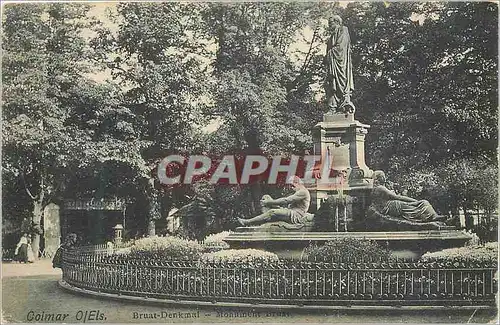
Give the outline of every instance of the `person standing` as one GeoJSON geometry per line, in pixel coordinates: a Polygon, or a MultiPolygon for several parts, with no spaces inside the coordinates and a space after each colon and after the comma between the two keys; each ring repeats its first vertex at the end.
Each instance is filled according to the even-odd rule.
{"type": "Polygon", "coordinates": [[[77,244],[78,238],[76,234],[74,233],[70,233],[59,247],[56,252],[53,258],[52,263],[53,268],[62,268],[62,256],[64,252],[64,251],[68,250],[72,248],[77,244]]]}
{"type": "Polygon", "coordinates": [[[29,241],[28,234],[24,233],[21,237],[16,247],[15,252],[15,258],[17,261],[27,263],[28,261],[28,249],[29,241]]]}
{"type": "Polygon", "coordinates": [[[32,244],[31,246],[32,241],[31,238],[28,237],[27,252],[27,260],[30,264],[31,263],[35,262],[35,255],[33,251],[32,244]]]}

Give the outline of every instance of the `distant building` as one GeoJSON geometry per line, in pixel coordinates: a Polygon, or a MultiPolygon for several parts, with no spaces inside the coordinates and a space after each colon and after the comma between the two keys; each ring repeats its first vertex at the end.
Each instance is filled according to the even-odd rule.
{"type": "Polygon", "coordinates": [[[114,239],[114,232],[113,228],[118,224],[124,225],[124,233],[127,227],[126,213],[127,207],[125,200],[117,198],[111,199],[92,199],[64,200],[60,206],[51,202],[44,210],[43,222],[42,251],[46,256],[51,256],[56,251],[60,244],[62,239],[71,233],[77,234],[79,244],[102,244],[114,239]]]}

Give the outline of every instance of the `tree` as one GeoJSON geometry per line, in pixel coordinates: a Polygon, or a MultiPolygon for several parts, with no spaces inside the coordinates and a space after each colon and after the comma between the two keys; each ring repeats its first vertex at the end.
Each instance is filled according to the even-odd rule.
{"type": "Polygon", "coordinates": [[[455,215],[457,212],[452,209],[462,209],[467,215],[469,210],[484,210],[487,216],[491,216],[497,207],[498,201],[498,192],[494,189],[498,188],[497,165],[492,165],[486,160],[482,160],[475,158],[465,158],[454,161],[434,171],[435,181],[430,184],[424,184],[423,188],[428,191],[438,191],[433,196],[442,203],[446,203],[443,213],[455,215]]]}
{"type": "Polygon", "coordinates": [[[116,35],[103,28],[93,44],[97,51],[104,54],[103,58],[112,72],[114,78],[124,90],[123,106],[135,116],[135,127],[137,139],[144,145],[140,148],[136,163],[143,166],[137,184],[148,204],[147,215],[150,235],[154,233],[154,220],[161,216],[160,205],[162,193],[153,175],[154,166],[169,153],[198,146],[195,142],[196,137],[195,132],[200,122],[198,113],[203,82],[202,62],[200,58],[200,41],[196,35],[198,20],[196,13],[198,6],[175,3],[124,3],[117,6],[120,21],[116,35]],[[109,61],[109,53],[114,55],[109,61]]]}
{"type": "Polygon", "coordinates": [[[352,4],[346,10],[349,24],[354,31],[353,44],[354,63],[359,83],[358,101],[371,103],[370,109],[360,109],[360,116],[372,123],[379,137],[370,142],[369,148],[372,152],[372,164],[392,170],[406,169],[411,166],[422,166],[435,163],[439,164],[442,160],[473,154],[491,154],[496,145],[496,90],[496,65],[497,5],[485,3],[437,3],[424,5],[416,3],[396,3],[386,6],[380,2],[368,5],[352,4]]]}
{"type": "MultiPolygon", "coordinates": [[[[307,68],[311,63],[313,50],[302,54],[304,64],[297,64],[292,58],[292,46],[295,42],[298,34],[319,16],[317,6],[309,4],[287,3],[249,3],[245,4],[210,4],[203,13],[207,37],[215,40],[216,48],[215,57],[212,62],[215,85],[213,92],[213,105],[208,107],[207,114],[218,118],[222,125],[213,136],[216,140],[211,143],[220,151],[253,154],[263,153],[268,155],[302,153],[311,147],[310,130],[316,119],[311,116],[319,116],[320,111],[309,86],[314,82],[315,73],[307,68]],[[221,146],[217,145],[217,138],[223,141],[221,146]]],[[[250,185],[251,191],[252,212],[257,211],[262,193],[262,187],[258,182],[250,185]]],[[[318,40],[313,36],[310,47],[318,40]]]]}
{"type": "Polygon", "coordinates": [[[36,227],[33,236],[33,248],[36,257],[39,248],[40,222],[44,207],[59,190],[64,180],[65,170],[69,162],[78,151],[79,131],[66,125],[65,121],[72,108],[67,101],[72,97],[71,93],[82,84],[87,84],[83,74],[88,71],[88,54],[86,44],[81,34],[83,30],[93,26],[93,22],[85,18],[90,6],[79,4],[12,4],[5,6],[4,34],[3,43],[4,52],[3,63],[3,110],[4,114],[3,133],[3,148],[4,158],[2,162],[4,175],[22,180],[26,192],[32,202],[32,221],[36,227]]]}
{"type": "MultiPolygon", "coordinates": [[[[435,180],[453,193],[453,183],[462,184],[458,179],[470,177],[465,175],[453,178],[447,177],[443,171],[454,170],[465,161],[470,173],[483,177],[490,173],[488,165],[496,170],[497,124],[497,70],[498,6],[493,3],[365,3],[353,3],[348,5],[343,13],[352,32],[353,48],[353,60],[356,83],[354,100],[358,108],[357,117],[373,125],[367,143],[368,157],[372,168],[387,170],[394,179],[404,187],[415,189],[414,195],[420,193],[419,186],[429,177],[439,177],[435,180]]],[[[450,202],[460,203],[449,197],[450,202]]],[[[493,187],[486,192],[494,193],[493,187]]]]}
{"type": "Polygon", "coordinates": [[[3,127],[4,175],[23,185],[26,194],[32,202],[32,220],[35,226],[33,249],[38,252],[41,217],[46,204],[66,198],[78,199],[84,197],[94,197],[101,198],[118,195],[128,198],[136,195],[130,185],[136,182],[137,175],[149,173],[138,158],[144,145],[138,138],[134,129],[137,123],[136,117],[128,108],[121,105],[123,98],[120,87],[109,83],[98,83],[90,77],[99,67],[93,59],[93,50],[89,45],[88,33],[100,24],[87,16],[90,6],[78,4],[18,4],[6,7],[5,32],[4,36],[5,52],[3,76],[4,90],[4,122],[3,127]]]}

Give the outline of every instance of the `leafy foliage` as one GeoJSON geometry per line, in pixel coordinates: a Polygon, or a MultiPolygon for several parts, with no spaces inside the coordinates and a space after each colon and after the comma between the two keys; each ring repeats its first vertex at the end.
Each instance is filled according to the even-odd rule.
{"type": "Polygon", "coordinates": [[[359,118],[373,125],[366,145],[371,168],[386,170],[393,179],[412,194],[419,195],[423,190],[432,191],[432,189],[420,189],[430,177],[449,194],[447,201],[456,207],[479,206],[486,209],[492,209],[489,201],[496,186],[490,182],[483,183],[479,188],[489,187],[486,202],[464,203],[465,192],[475,191],[470,177],[485,179],[490,173],[490,168],[496,171],[495,149],[497,145],[497,71],[498,5],[491,3],[392,3],[388,6],[382,3],[361,4],[353,3],[348,6],[344,12],[347,24],[353,32],[353,58],[357,83],[354,99],[358,104],[359,118]],[[450,177],[449,169],[458,173],[456,177],[450,177]],[[362,107],[369,103],[371,107],[362,107]]]}
{"type": "Polygon", "coordinates": [[[141,180],[137,196],[143,197],[147,202],[145,214],[149,220],[157,219],[162,216],[161,206],[162,196],[169,196],[169,193],[161,193],[151,174],[156,164],[167,154],[196,146],[196,132],[199,121],[199,97],[201,96],[203,75],[201,57],[196,53],[200,47],[194,34],[199,20],[196,15],[195,5],[186,5],[178,3],[124,3],[117,6],[117,11],[121,19],[116,33],[104,29],[100,30],[100,37],[94,41],[93,46],[101,54],[101,58],[111,70],[114,80],[122,86],[123,93],[122,110],[131,115],[133,124],[120,122],[120,127],[132,131],[142,145],[138,149],[135,161],[129,161],[128,164],[138,164],[142,166],[141,180]],[[105,55],[112,52],[113,56],[105,55]],[[162,27],[168,25],[168,30],[162,27]]]}
{"type": "Polygon", "coordinates": [[[420,197],[430,197],[433,205],[440,214],[449,214],[462,206],[465,210],[482,209],[488,214],[493,213],[497,207],[498,199],[498,192],[495,190],[498,186],[497,169],[496,165],[482,159],[474,158],[465,158],[451,161],[446,165],[432,169],[427,169],[415,174],[402,176],[399,180],[408,190],[420,197]]]}
{"type": "Polygon", "coordinates": [[[149,258],[159,258],[157,259],[167,258],[173,260],[197,260],[202,251],[202,247],[198,242],[186,240],[172,236],[164,237],[152,236],[136,240],[134,244],[130,249],[130,257],[149,258]]]}
{"type": "Polygon", "coordinates": [[[360,84],[356,93],[362,103],[371,103],[371,109],[359,112],[365,120],[372,121],[376,133],[384,136],[371,142],[373,164],[380,164],[392,170],[398,170],[408,165],[417,167],[437,164],[445,159],[456,158],[468,153],[487,154],[496,144],[496,111],[497,101],[496,92],[497,46],[497,5],[485,3],[466,4],[450,3],[445,4],[395,3],[387,7],[381,3],[367,5],[363,4],[352,4],[346,9],[347,23],[354,32],[353,57],[360,84]],[[436,149],[435,142],[443,145],[436,149]]]}
{"type": "Polygon", "coordinates": [[[278,262],[279,260],[278,256],[274,253],[269,252],[261,250],[253,249],[230,249],[226,250],[222,250],[217,252],[209,253],[205,253],[201,255],[200,261],[202,264],[215,261],[217,262],[230,263],[235,263],[233,264],[238,267],[251,268],[249,269],[255,268],[264,267],[269,264],[278,262]]]}
{"type": "Polygon", "coordinates": [[[467,246],[456,248],[452,248],[425,254],[420,258],[421,261],[426,262],[457,262],[455,263],[464,262],[489,262],[498,260],[498,242],[491,242],[484,245],[467,246]]]}
{"type": "Polygon", "coordinates": [[[318,246],[313,244],[307,247],[304,252],[310,260],[321,261],[361,261],[365,262],[370,261],[384,261],[389,260],[391,254],[389,250],[383,248],[373,241],[365,240],[361,240],[353,238],[343,238],[326,242],[324,245],[318,246]]]}
{"type": "Polygon", "coordinates": [[[224,231],[219,233],[208,235],[203,241],[203,246],[205,250],[209,252],[213,252],[229,248],[229,244],[224,241],[224,240],[230,233],[230,231],[224,231]]]}
{"type": "MultiPolygon", "coordinates": [[[[86,134],[73,123],[69,117],[74,109],[73,102],[82,96],[82,91],[92,92],[95,85],[85,77],[90,65],[87,43],[81,32],[93,27],[95,22],[86,16],[90,7],[83,4],[66,5],[57,3],[47,4],[39,4],[10,4],[5,7],[5,15],[3,41],[4,56],[2,73],[4,121],[2,126],[3,144],[3,175],[21,180],[32,205],[32,221],[39,228],[43,207],[58,194],[62,187],[70,165],[81,157],[80,145],[86,134]]],[[[38,253],[39,237],[37,233],[33,238],[33,250],[38,253]]]]}
{"type": "MultiPolygon", "coordinates": [[[[213,38],[217,47],[215,58],[211,61],[213,69],[213,105],[207,105],[206,114],[219,118],[221,126],[213,135],[208,150],[254,154],[262,153],[270,155],[281,154],[285,156],[295,153],[302,153],[311,146],[310,129],[313,119],[307,119],[314,111],[301,109],[295,105],[301,103],[296,99],[301,98],[296,88],[297,80],[303,81],[299,75],[304,72],[292,59],[290,53],[297,32],[306,26],[313,14],[308,11],[310,4],[288,3],[248,3],[246,4],[210,4],[203,13],[206,32],[209,38],[213,38]],[[291,89],[294,89],[294,96],[289,97],[291,89]]],[[[246,213],[255,213],[259,207],[258,203],[263,193],[262,185],[258,183],[250,185],[247,200],[251,202],[251,209],[246,213]]],[[[311,96],[307,86],[299,92],[311,96]]]]}

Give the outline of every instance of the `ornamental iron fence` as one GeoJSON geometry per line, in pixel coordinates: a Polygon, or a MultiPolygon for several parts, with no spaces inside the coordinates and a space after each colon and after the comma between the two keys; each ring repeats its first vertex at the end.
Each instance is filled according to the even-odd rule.
{"type": "Polygon", "coordinates": [[[185,261],[162,259],[130,258],[124,255],[111,254],[104,247],[94,248],[85,247],[68,250],[63,253],[63,280],[72,286],[93,291],[152,298],[220,302],[269,303],[287,305],[389,305],[393,306],[414,305],[495,305],[495,295],[497,291],[496,260],[484,262],[426,262],[406,260],[380,261],[319,262],[304,260],[283,260],[272,262],[253,262],[239,263],[220,261],[185,261]]]}

